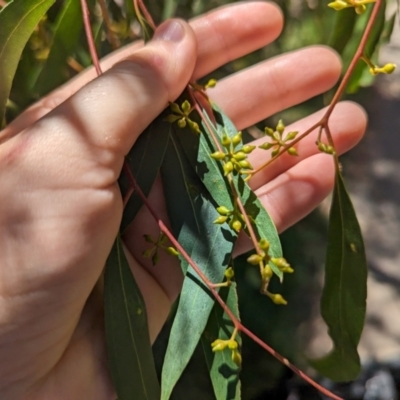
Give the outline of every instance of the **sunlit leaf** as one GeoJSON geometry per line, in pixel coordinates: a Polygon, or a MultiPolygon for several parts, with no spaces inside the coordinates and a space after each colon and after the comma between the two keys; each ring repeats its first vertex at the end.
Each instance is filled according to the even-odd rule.
{"type": "Polygon", "coordinates": [[[4,117],[5,109],[11,88],[16,69],[23,50],[30,36],[41,19],[55,0],[31,0],[29,1],[15,0],[8,3],[0,12],[0,127],[4,117]]]}
{"type": "Polygon", "coordinates": [[[83,27],[81,6],[79,1],[73,0],[68,0],[64,2],[62,10],[58,14],[54,30],[54,35],[49,54],[33,88],[34,92],[41,96],[47,93],[66,81],[69,77],[67,69],[67,59],[71,54],[74,48],[79,45],[79,37],[83,27]]]}
{"type": "Polygon", "coordinates": [[[146,309],[143,298],[131,271],[123,250],[122,241],[118,235],[107,261],[105,273],[104,301],[105,315],[105,325],[108,359],[109,366],[112,378],[119,400],[160,400],[160,390],[155,368],[149,336],[146,309]]]}
{"type": "MultiPolygon", "coordinates": [[[[171,134],[171,141],[161,170],[168,212],[171,221],[176,221],[172,224],[174,232],[182,246],[190,255],[193,260],[201,269],[211,282],[218,283],[222,282],[225,270],[229,264],[231,255],[236,238],[228,226],[223,226],[212,223],[218,216],[216,205],[188,161],[184,152],[175,137],[171,134]]],[[[172,327],[163,367],[162,376],[162,399],[169,399],[173,389],[190,359],[199,341],[204,330],[215,301],[197,273],[183,261],[183,269],[186,273],[174,322],[172,327]]],[[[186,134],[194,135],[189,130],[186,134]]]]}
{"type": "MultiPolygon", "coordinates": [[[[221,339],[225,340],[230,338],[234,330],[233,323],[225,313],[219,304],[215,304],[202,337],[202,343],[216,399],[219,400],[241,400],[241,392],[239,376],[240,369],[232,360],[231,353],[227,348],[223,351],[213,352],[210,344],[217,339],[221,339]]],[[[236,288],[236,284],[234,283],[228,288],[221,288],[219,294],[228,307],[239,320],[238,300],[236,288]]],[[[240,335],[236,335],[235,339],[241,347],[241,342],[240,335]]]]}
{"type": "Polygon", "coordinates": [[[325,282],[321,302],[321,313],[329,329],[329,333],[334,345],[332,352],[320,359],[311,361],[311,365],[326,377],[336,381],[346,381],[355,379],[360,371],[360,361],[357,349],[364,323],[366,308],[367,282],[367,268],[364,244],[358,221],[352,204],[340,173],[337,173],[329,221],[328,242],[325,271],[325,282]]]}

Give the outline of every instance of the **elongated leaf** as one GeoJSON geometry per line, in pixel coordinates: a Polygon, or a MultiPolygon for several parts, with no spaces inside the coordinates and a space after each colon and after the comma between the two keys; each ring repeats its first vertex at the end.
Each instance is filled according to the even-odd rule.
{"type": "Polygon", "coordinates": [[[311,361],[311,365],[322,374],[335,381],[346,381],[355,379],[360,371],[360,362],[357,347],[363,329],[366,309],[367,282],[367,269],[364,245],[361,232],[355,212],[340,173],[337,172],[329,221],[328,242],[326,261],[325,283],[321,301],[321,313],[329,328],[329,334],[334,344],[332,352],[320,359],[311,361]]]}
{"type": "Polygon", "coordinates": [[[160,390],[155,368],[149,336],[146,309],[140,290],[136,283],[124,254],[121,240],[118,235],[106,264],[104,301],[105,313],[105,325],[108,359],[112,378],[119,400],[160,400],[160,390]]]}
{"type": "Polygon", "coordinates": [[[29,1],[15,0],[8,3],[0,12],[0,127],[4,117],[5,109],[11,88],[16,69],[24,47],[36,26],[55,0],[31,0],[29,1]]]}
{"type": "Polygon", "coordinates": [[[48,57],[38,77],[33,90],[40,96],[46,94],[64,82],[69,78],[67,70],[67,59],[71,54],[74,48],[79,45],[78,39],[83,27],[81,6],[79,1],[72,0],[65,1],[62,9],[58,15],[54,31],[54,36],[48,57]]]}
{"type": "MultiPolygon", "coordinates": [[[[162,175],[168,211],[171,221],[178,220],[182,221],[176,229],[181,229],[176,233],[179,241],[194,261],[211,281],[216,283],[222,282],[225,270],[229,263],[236,237],[229,228],[212,223],[218,216],[216,205],[190,165],[179,142],[171,134],[171,140],[162,169],[162,175]],[[193,214],[190,218],[186,219],[186,214],[193,214]],[[186,220],[190,222],[194,225],[189,227],[186,220]]],[[[172,328],[162,371],[162,399],[169,399],[173,389],[190,359],[203,333],[214,304],[214,299],[202,282],[200,278],[191,267],[187,268],[184,263],[183,269],[187,269],[176,315],[172,328]]],[[[190,131],[186,134],[194,135],[190,131]]]]}
{"type": "Polygon", "coordinates": [[[374,53],[378,44],[385,25],[386,2],[387,1],[383,0],[379,9],[378,14],[373,26],[370,34],[367,41],[364,53],[369,59],[374,53]]]}
{"type": "Polygon", "coordinates": [[[343,51],[352,35],[355,26],[356,20],[356,14],[353,8],[348,8],[336,13],[334,25],[328,44],[340,54],[342,54],[343,51]]]}
{"type": "MultiPolygon", "coordinates": [[[[239,175],[233,181],[237,190],[241,197],[246,210],[251,217],[257,222],[254,227],[259,238],[266,238],[270,243],[270,255],[277,258],[282,257],[282,250],[278,233],[274,223],[268,213],[262,205],[255,194],[239,175]]],[[[200,165],[206,165],[210,172],[213,168],[217,168],[221,169],[220,163],[210,157],[210,153],[216,151],[214,145],[208,138],[209,136],[202,135],[199,149],[198,158],[200,165]]],[[[215,105],[212,106],[216,117],[217,127],[215,131],[216,136],[221,140],[223,133],[227,134],[229,137],[233,137],[238,131],[230,119],[215,105]]],[[[215,179],[212,174],[205,173],[203,181],[213,196],[220,196],[221,191],[219,186],[215,188],[215,179]]],[[[281,281],[283,278],[283,273],[272,263],[268,264],[281,281]]],[[[211,126],[211,121],[208,119],[208,126],[211,126]]],[[[206,125],[203,129],[208,129],[206,125]]]]}
{"type": "MultiPolygon", "coordinates": [[[[214,353],[211,348],[211,344],[214,340],[219,339],[225,340],[230,338],[234,330],[234,326],[228,316],[225,315],[219,304],[215,304],[202,337],[202,344],[214,390],[215,396],[217,400],[241,400],[241,395],[239,375],[240,369],[232,360],[231,353],[228,349],[214,353]]],[[[220,295],[234,315],[239,319],[238,300],[236,288],[236,284],[234,283],[228,288],[221,288],[220,295]]],[[[236,335],[236,341],[241,345],[240,335],[236,335]]]]}
{"type": "MultiPolygon", "coordinates": [[[[160,167],[164,157],[169,138],[169,131],[172,127],[168,122],[164,121],[165,113],[160,114],[139,137],[135,144],[126,157],[126,161],[139,186],[145,195],[148,195],[159,172],[160,167]]],[[[140,197],[134,192],[129,198],[125,208],[121,225],[121,233],[125,230],[133,220],[142,205],[140,197]]],[[[126,196],[131,186],[129,178],[122,172],[119,182],[121,190],[123,196],[126,196]]]]}

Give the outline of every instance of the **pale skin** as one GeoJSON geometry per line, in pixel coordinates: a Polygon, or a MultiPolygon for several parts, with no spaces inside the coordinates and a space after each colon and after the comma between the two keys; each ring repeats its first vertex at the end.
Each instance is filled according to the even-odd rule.
{"type": "MultiPolygon", "coordinates": [[[[281,13],[274,5],[260,2],[239,4],[214,11],[187,24],[177,20],[163,24],[149,45],[134,44],[107,59],[101,66],[108,71],[97,79],[92,69],[65,85],[26,111],[0,134],[0,398],[10,400],[97,399],[112,400],[116,397],[106,364],[101,291],[95,288],[118,230],[122,214],[122,201],[117,182],[125,156],[143,130],[171,101],[175,100],[191,77],[198,78],[227,62],[268,44],[279,35],[283,23],[281,13]]],[[[338,80],[341,66],[336,54],[324,47],[312,47],[278,57],[220,81],[209,94],[233,120],[239,129],[243,129],[266,117],[327,90],[338,80]]],[[[281,231],[293,224],[313,209],[331,191],[333,183],[333,166],[331,157],[319,153],[315,145],[315,132],[298,145],[299,157],[284,156],[249,182],[281,231]]],[[[143,209],[124,237],[127,257],[145,298],[152,341],[157,336],[182,283],[180,268],[171,258],[165,257],[153,268],[140,256],[146,245],[142,237],[144,233],[159,233],[147,210],[143,209]]],[[[365,114],[358,105],[348,102],[337,105],[330,124],[338,153],[346,152],[362,138],[366,124],[365,114]]],[[[165,214],[161,185],[157,182],[149,198],[163,219],[165,214]]],[[[288,129],[303,131],[322,116],[320,112],[294,124],[288,129]]],[[[255,167],[265,160],[266,152],[252,154],[251,161],[255,167]]],[[[237,252],[243,251],[248,244],[243,240],[237,252]]]]}

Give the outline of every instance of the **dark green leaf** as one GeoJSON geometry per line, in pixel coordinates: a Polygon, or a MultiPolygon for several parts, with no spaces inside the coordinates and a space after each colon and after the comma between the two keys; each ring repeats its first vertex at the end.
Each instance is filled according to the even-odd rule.
{"type": "MultiPolygon", "coordinates": [[[[161,169],[168,212],[173,225],[174,233],[183,247],[195,262],[212,282],[218,283],[223,281],[224,272],[229,263],[236,237],[228,227],[212,223],[218,216],[216,205],[190,165],[180,144],[172,134],[170,143],[161,169]]],[[[169,398],[175,385],[190,359],[203,333],[214,304],[214,299],[193,269],[187,267],[187,263],[183,261],[183,271],[187,269],[176,315],[171,332],[162,372],[162,399],[169,398]]],[[[186,135],[195,135],[187,129],[186,135]]]]}
{"type": "Polygon", "coordinates": [[[104,303],[105,311],[105,325],[108,359],[112,378],[119,400],[160,400],[160,390],[155,368],[149,336],[146,309],[143,298],[130,269],[123,250],[122,241],[118,235],[107,261],[105,273],[104,303]]]}
{"type": "Polygon", "coordinates": [[[329,328],[329,334],[334,344],[332,352],[320,359],[311,361],[311,365],[322,374],[335,381],[346,381],[355,379],[360,371],[360,362],[357,347],[363,329],[366,309],[367,282],[367,269],[364,245],[361,232],[354,209],[340,173],[337,173],[329,221],[328,242],[326,261],[325,283],[321,301],[321,313],[329,328]]]}
{"type": "MultiPolygon", "coordinates": [[[[158,174],[165,152],[168,143],[171,126],[168,122],[164,121],[165,111],[153,121],[139,137],[135,144],[126,157],[126,161],[139,186],[145,195],[148,195],[158,174]]],[[[134,192],[130,197],[128,202],[125,208],[121,225],[121,233],[125,230],[133,220],[142,205],[140,197],[134,192]]],[[[131,186],[129,178],[122,172],[119,182],[123,197],[128,193],[131,186]]]]}
{"type": "MultiPolygon", "coordinates": [[[[202,344],[211,378],[215,395],[217,400],[241,400],[240,382],[239,377],[240,368],[232,361],[231,353],[227,348],[223,351],[213,352],[210,344],[217,339],[221,339],[225,340],[230,338],[234,330],[233,323],[225,313],[219,304],[215,304],[202,337],[202,344]]],[[[219,294],[229,308],[239,320],[238,300],[236,288],[236,284],[234,283],[228,288],[221,288],[219,294]]],[[[236,335],[236,340],[241,347],[240,335],[236,335]]]]}
{"type": "Polygon", "coordinates": [[[378,44],[385,25],[386,0],[383,0],[379,9],[378,14],[375,20],[371,31],[368,37],[364,53],[368,58],[371,58],[375,51],[378,44]]]}
{"type": "Polygon", "coordinates": [[[11,88],[16,69],[23,50],[28,40],[36,26],[55,0],[32,0],[28,1],[16,0],[8,3],[0,12],[0,127],[4,117],[5,109],[11,88]]]}
{"type": "Polygon", "coordinates": [[[79,38],[83,25],[81,6],[79,1],[72,0],[65,1],[62,9],[57,17],[54,30],[54,36],[48,57],[36,81],[33,91],[40,96],[46,94],[58,86],[66,81],[69,77],[67,69],[68,67],[66,62],[75,47],[79,45],[79,38]]]}
{"type": "Polygon", "coordinates": [[[354,28],[356,20],[356,14],[353,8],[348,8],[336,13],[334,25],[328,44],[340,54],[342,53],[352,35],[354,28]]]}

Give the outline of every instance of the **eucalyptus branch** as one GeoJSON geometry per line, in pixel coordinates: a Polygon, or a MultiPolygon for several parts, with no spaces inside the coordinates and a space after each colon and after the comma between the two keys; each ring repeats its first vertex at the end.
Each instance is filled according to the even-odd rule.
{"type": "Polygon", "coordinates": [[[319,391],[319,392],[332,399],[337,400],[344,400],[330,391],[321,386],[306,374],[293,365],[290,361],[264,342],[242,324],[232,312],[220,296],[213,283],[212,283],[191,258],[176,239],[168,228],[158,215],[137,183],[127,163],[124,163],[123,167],[129,179],[132,186],[157,223],[162,233],[164,233],[182,256],[199,276],[208,289],[227,315],[231,320],[236,330],[243,333],[258,344],[265,350],[289,368],[296,374],[319,391]]]}

